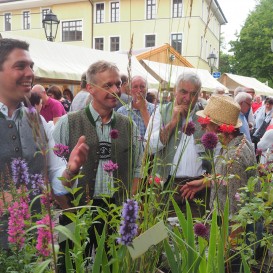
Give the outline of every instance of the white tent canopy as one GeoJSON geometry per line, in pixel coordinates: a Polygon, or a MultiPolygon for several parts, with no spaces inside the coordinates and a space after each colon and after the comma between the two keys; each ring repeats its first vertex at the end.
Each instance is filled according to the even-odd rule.
{"type": "Polygon", "coordinates": [[[202,89],[203,91],[212,92],[217,88],[215,87],[221,87],[228,91],[228,89],[214,78],[212,76],[207,70],[180,66],[173,65],[156,62],[151,61],[147,60],[142,60],[141,62],[143,65],[147,70],[149,72],[158,80],[162,83],[170,83],[170,87],[175,87],[174,86],[179,75],[180,75],[186,72],[193,72],[197,74],[200,78],[202,83],[202,89]]]}
{"type": "Polygon", "coordinates": [[[242,76],[228,73],[224,73],[218,80],[220,82],[230,89],[234,91],[235,88],[239,86],[247,87],[252,88],[255,90],[256,94],[264,95],[269,96],[273,96],[273,89],[259,81],[255,78],[242,76]]]}
{"type": "MultiPolygon", "coordinates": [[[[72,81],[80,81],[82,73],[86,71],[91,64],[99,60],[106,60],[115,63],[118,67],[120,71],[127,74],[128,60],[128,56],[123,54],[112,52],[101,51],[83,47],[68,45],[64,43],[50,42],[42,40],[26,37],[15,36],[10,33],[6,32],[2,34],[2,38],[10,38],[23,40],[29,43],[30,47],[29,49],[31,57],[35,63],[34,68],[34,73],[37,78],[62,80],[67,82],[72,81]]],[[[135,56],[131,56],[131,70],[132,76],[136,75],[140,75],[147,79],[148,83],[152,85],[158,85],[158,83],[142,66],[138,61],[135,56]]]]}

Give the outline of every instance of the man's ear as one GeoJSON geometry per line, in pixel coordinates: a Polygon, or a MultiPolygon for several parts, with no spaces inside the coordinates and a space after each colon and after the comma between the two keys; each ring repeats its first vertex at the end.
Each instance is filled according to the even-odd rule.
{"type": "Polygon", "coordinates": [[[94,92],[94,85],[93,85],[89,83],[87,83],[86,88],[87,92],[88,91],[92,96],[94,92]]]}

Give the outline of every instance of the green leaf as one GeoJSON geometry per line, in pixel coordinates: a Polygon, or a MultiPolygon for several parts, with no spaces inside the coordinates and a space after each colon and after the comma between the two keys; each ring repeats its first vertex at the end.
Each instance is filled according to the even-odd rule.
{"type": "Polygon", "coordinates": [[[66,271],[69,272],[73,270],[73,266],[71,258],[69,249],[69,245],[68,240],[66,240],[65,255],[65,263],[66,271]]]}
{"type": "Polygon", "coordinates": [[[77,246],[80,247],[80,241],[76,240],[76,238],[74,234],[75,233],[70,232],[72,231],[70,230],[66,227],[61,225],[57,225],[59,226],[54,227],[54,230],[59,232],[66,236],[69,239],[77,246]]]}
{"type": "Polygon", "coordinates": [[[94,263],[92,273],[99,273],[101,272],[100,269],[102,262],[102,258],[104,249],[105,239],[105,227],[106,229],[105,225],[102,234],[98,243],[98,245],[97,249],[94,263]]]}
{"type": "Polygon", "coordinates": [[[178,269],[177,262],[176,262],[174,254],[166,238],[163,242],[165,251],[166,253],[167,259],[172,273],[180,273],[178,269]]]}
{"type": "Polygon", "coordinates": [[[41,263],[36,267],[34,269],[33,273],[43,273],[48,267],[48,266],[52,261],[53,260],[49,259],[47,260],[46,260],[41,263]]]}

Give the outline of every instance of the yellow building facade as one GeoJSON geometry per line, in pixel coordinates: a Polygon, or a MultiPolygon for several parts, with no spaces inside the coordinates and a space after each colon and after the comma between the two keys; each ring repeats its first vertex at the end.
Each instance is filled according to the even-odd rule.
{"type": "Polygon", "coordinates": [[[40,39],[45,39],[42,23],[43,16],[50,10],[57,15],[60,22],[55,42],[60,42],[103,50],[126,52],[131,48],[135,51],[158,47],[168,43],[196,68],[209,69],[207,58],[210,53],[214,53],[219,58],[219,53],[221,26],[227,22],[217,0],[118,0],[80,0],[76,1],[70,0],[27,0],[21,1],[0,1],[0,33],[4,31],[12,31],[14,35],[29,36],[40,39]]]}

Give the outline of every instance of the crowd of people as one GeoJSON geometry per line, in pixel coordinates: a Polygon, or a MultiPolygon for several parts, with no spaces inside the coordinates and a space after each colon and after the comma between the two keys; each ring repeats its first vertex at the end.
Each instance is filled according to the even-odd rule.
{"type": "MultiPolygon", "coordinates": [[[[61,91],[58,86],[51,86],[47,89],[39,84],[34,85],[33,62],[28,50],[29,46],[26,42],[10,39],[0,39],[0,171],[3,177],[13,158],[22,158],[26,160],[30,173],[43,173],[47,169],[55,198],[62,210],[73,207],[72,200],[64,186],[71,186],[70,179],[81,172],[82,176],[74,182],[82,189],[76,193],[80,198],[80,205],[85,205],[91,200],[98,206],[103,206],[102,196],[109,196],[109,202],[121,205],[126,197],[137,194],[139,185],[143,180],[142,162],[145,148],[156,161],[152,166],[152,173],[159,177],[165,185],[173,185],[177,201],[183,210],[185,197],[189,200],[196,196],[210,202],[211,208],[217,194],[223,209],[226,196],[229,196],[231,216],[238,211],[235,195],[239,188],[246,184],[250,176],[255,175],[255,171],[246,171],[247,167],[254,165],[257,161],[255,150],[262,149],[261,161],[272,160],[269,156],[273,141],[272,132],[273,98],[269,97],[262,99],[251,87],[236,87],[233,97],[217,88],[212,96],[207,100],[201,98],[202,82],[194,72],[185,73],[178,76],[172,97],[169,92],[149,91],[146,79],[141,76],[134,76],[129,84],[127,75],[122,75],[116,65],[107,61],[99,61],[91,64],[83,74],[81,80],[81,91],[73,98],[72,92],[68,89],[61,91]],[[216,191],[215,184],[204,183],[204,174],[208,175],[212,172],[210,163],[204,157],[206,150],[200,141],[206,132],[221,134],[215,146],[216,159],[215,164],[216,172],[225,177],[227,170],[220,158],[236,158],[231,168],[232,176],[229,188],[224,182],[216,191]],[[36,152],[40,146],[32,132],[32,124],[28,121],[30,103],[40,115],[41,140],[45,142],[49,151],[46,155],[46,161],[36,152]],[[66,164],[51,151],[55,144],[62,144],[68,146],[70,150],[66,164]],[[105,169],[105,164],[111,162],[112,176],[105,169]],[[205,197],[210,187],[210,198],[205,197]],[[190,134],[190,126],[195,127],[190,134]],[[61,182],[57,177],[65,177],[61,182]]],[[[7,248],[7,239],[6,232],[0,232],[0,247],[7,248]]],[[[91,247],[96,244],[95,227],[89,229],[91,247]]],[[[7,202],[11,198],[6,191],[9,186],[5,184],[1,189],[7,202]]],[[[7,228],[7,219],[2,216],[0,230],[7,228]]],[[[193,201],[191,205],[193,214],[199,213],[193,201]]],[[[102,231],[101,222],[95,226],[98,232],[102,231]]],[[[62,219],[63,223],[67,224],[67,219],[62,219]]]]}

